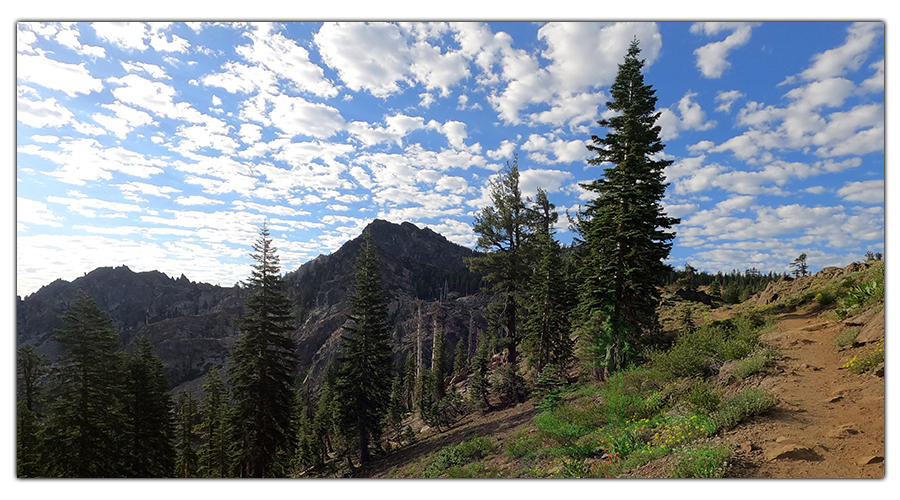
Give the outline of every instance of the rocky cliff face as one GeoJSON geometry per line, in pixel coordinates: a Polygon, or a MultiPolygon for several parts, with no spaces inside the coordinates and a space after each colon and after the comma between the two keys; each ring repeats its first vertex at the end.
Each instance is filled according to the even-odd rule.
{"type": "MultiPolygon", "coordinates": [[[[183,276],[175,280],[157,271],[136,273],[124,266],[116,268],[99,268],[71,282],[57,280],[17,303],[17,345],[31,344],[53,359],[62,347],[51,340],[54,330],[62,326],[61,317],[81,288],[110,315],[125,349],[133,347],[142,335],[148,336],[162,359],[170,385],[196,387],[209,366],[227,367],[229,351],[239,334],[237,320],[244,312],[245,290],[192,282],[183,276]]],[[[411,223],[396,224],[376,219],[368,228],[379,252],[382,282],[394,327],[395,360],[400,364],[410,350],[415,350],[420,305],[422,313],[424,359],[430,360],[434,325],[446,330],[448,350],[461,339],[485,330],[484,312],[488,298],[479,294],[480,278],[466,270],[465,259],[475,255],[474,251],[452,243],[429,229],[420,229],[411,223]]],[[[318,385],[325,367],[339,352],[340,338],[347,314],[357,258],[362,240],[361,236],[348,242],[333,254],[319,257],[286,274],[287,292],[294,303],[298,325],[293,337],[297,340],[300,365],[313,386],[318,385]]]]}

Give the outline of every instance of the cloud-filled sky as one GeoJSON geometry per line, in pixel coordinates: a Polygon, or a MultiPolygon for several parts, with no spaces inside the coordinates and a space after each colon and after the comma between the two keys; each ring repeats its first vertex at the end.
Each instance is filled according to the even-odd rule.
{"type": "MultiPolygon", "coordinates": [[[[588,198],[578,184],[599,177],[603,169],[588,166],[585,146],[605,115],[610,86],[631,39],[640,39],[646,82],[655,86],[670,183],[664,202],[670,215],[681,218],[669,264],[716,272],[751,268],[782,273],[796,256],[806,252],[812,270],[859,260],[866,251],[884,252],[885,188],[884,24],[843,22],[429,23],[269,23],[19,22],[16,33],[16,287],[22,297],[59,278],[72,280],[100,266],[120,265],[229,286],[247,276],[257,224],[267,219],[287,272],[319,254],[333,252],[375,218],[427,226],[460,244],[474,246],[473,215],[488,202],[489,181],[517,153],[526,195],[543,186],[556,206],[573,214],[588,198]]],[[[573,234],[561,223],[558,238],[569,243],[573,234]]]]}

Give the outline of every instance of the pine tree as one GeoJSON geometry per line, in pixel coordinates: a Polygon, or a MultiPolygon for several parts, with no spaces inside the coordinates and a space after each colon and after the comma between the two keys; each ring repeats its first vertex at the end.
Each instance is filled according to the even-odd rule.
{"type": "Polygon", "coordinates": [[[520,338],[518,329],[520,302],[528,279],[526,260],[526,253],[529,236],[529,218],[519,185],[519,174],[516,155],[512,164],[508,164],[503,176],[497,181],[493,183],[491,193],[492,205],[483,208],[475,217],[474,231],[478,236],[477,247],[488,252],[485,256],[471,258],[468,263],[471,271],[483,274],[486,281],[492,284],[492,289],[502,298],[501,319],[507,335],[508,362],[516,365],[520,338]]]}
{"type": "Polygon", "coordinates": [[[413,403],[414,399],[416,382],[416,368],[415,359],[412,352],[408,352],[406,357],[405,372],[403,382],[403,401],[405,412],[412,412],[414,407],[413,403]]]}
{"type": "Polygon", "coordinates": [[[43,475],[43,465],[41,458],[43,431],[43,388],[40,380],[49,372],[49,362],[47,358],[37,353],[32,345],[26,345],[17,350],[17,414],[16,427],[17,449],[16,453],[17,463],[17,476],[21,478],[28,477],[38,477],[43,475]]]}
{"type": "Polygon", "coordinates": [[[263,224],[259,232],[259,239],[253,244],[255,263],[247,283],[249,294],[246,300],[247,313],[240,319],[239,325],[242,335],[233,348],[231,355],[233,366],[229,373],[234,403],[230,424],[237,468],[236,475],[240,477],[269,477],[275,472],[273,466],[279,453],[292,452],[296,434],[291,424],[294,398],[293,373],[296,367],[295,344],[290,334],[294,328],[290,300],[284,291],[284,281],[281,275],[277,249],[273,246],[267,226],[263,224]]]}
{"type": "Polygon", "coordinates": [[[195,430],[199,435],[203,443],[198,451],[198,476],[209,478],[224,478],[229,476],[229,443],[227,429],[228,395],[217,366],[212,366],[207,372],[203,386],[204,395],[201,404],[200,412],[202,420],[195,430]]]}
{"type": "Polygon", "coordinates": [[[176,454],[175,465],[175,478],[191,478],[196,476],[198,461],[195,444],[199,439],[195,431],[196,404],[190,392],[184,390],[179,393],[176,411],[177,418],[176,425],[176,436],[178,441],[175,445],[176,454]]]}
{"type": "Polygon", "coordinates": [[[128,455],[123,431],[127,423],[124,404],[125,394],[125,375],[124,358],[118,350],[118,336],[108,316],[100,310],[92,299],[81,290],[62,318],[63,326],[52,338],[66,347],[56,363],[53,375],[55,382],[50,397],[53,402],[50,407],[46,442],[48,474],[53,477],[77,477],[90,478],[123,477],[127,475],[128,455]]]}
{"type": "Polygon", "coordinates": [[[572,355],[569,312],[574,304],[569,290],[572,288],[566,278],[562,260],[562,249],[554,237],[553,226],[559,217],[554,205],[550,203],[545,192],[539,188],[532,212],[532,221],[534,236],[533,244],[536,259],[529,283],[523,329],[525,333],[525,347],[539,375],[547,364],[554,364],[564,370],[567,366],[572,355]]]}
{"type": "Polygon", "coordinates": [[[433,358],[431,370],[432,372],[432,391],[434,399],[437,401],[441,400],[446,394],[445,379],[446,353],[446,333],[442,328],[436,329],[435,342],[433,348],[433,358]]]}
{"type": "Polygon", "coordinates": [[[792,274],[796,277],[802,277],[808,275],[807,255],[805,253],[801,253],[791,264],[792,269],[793,268],[792,274]]]}
{"type": "Polygon", "coordinates": [[[163,364],[149,340],[146,336],[141,338],[138,349],[128,362],[127,394],[128,446],[130,458],[129,476],[145,478],[162,477],[170,477],[174,466],[174,449],[172,445],[174,426],[172,419],[173,404],[168,392],[168,385],[163,370],[163,364]]]}
{"type": "Polygon", "coordinates": [[[476,353],[471,362],[472,375],[469,381],[468,392],[468,397],[471,404],[482,411],[488,411],[491,407],[488,397],[489,391],[488,370],[488,366],[491,356],[491,343],[486,335],[481,334],[478,338],[478,347],[476,353]]]}
{"type": "Polygon", "coordinates": [[[348,334],[342,337],[339,375],[336,386],[340,408],[340,426],[345,435],[354,439],[358,448],[360,465],[366,465],[370,459],[369,445],[380,442],[383,420],[389,404],[392,375],[390,332],[386,302],[378,273],[379,262],[370,233],[366,230],[358,259],[354,284],[355,294],[350,299],[349,323],[345,328],[348,334]]]}
{"type": "Polygon", "coordinates": [[[467,364],[467,347],[465,344],[464,338],[460,338],[455,345],[454,354],[453,375],[455,376],[463,372],[467,364]]]}
{"type": "Polygon", "coordinates": [[[661,285],[666,275],[664,260],[668,257],[675,233],[668,231],[681,220],[666,215],[660,202],[667,186],[663,181],[663,171],[672,161],[659,159],[664,146],[660,141],[655,92],[650,85],[645,84],[641,70],[644,61],[637,59],[640,52],[636,39],[630,47],[611,88],[612,100],[606,105],[616,116],[597,122],[608,130],[605,137],[592,136],[593,143],[587,148],[597,155],[588,162],[593,165],[613,164],[604,170],[603,177],[581,186],[596,195],[579,215],[576,225],[586,251],[581,308],[583,322],[591,322],[593,316],[600,316],[606,332],[597,347],[600,352],[611,347],[613,367],[617,369],[643,344],[650,342],[658,327],[657,306],[660,296],[657,286],[661,285]]]}

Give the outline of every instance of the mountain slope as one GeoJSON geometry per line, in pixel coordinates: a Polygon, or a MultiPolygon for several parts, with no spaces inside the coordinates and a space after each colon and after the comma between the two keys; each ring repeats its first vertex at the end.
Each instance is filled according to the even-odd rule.
{"type": "MultiPolygon", "coordinates": [[[[124,266],[99,268],[71,282],[57,280],[25,298],[17,299],[17,345],[31,344],[53,359],[61,347],[51,340],[54,330],[61,326],[61,317],[79,290],[85,290],[109,316],[120,333],[122,345],[131,349],[142,335],[147,335],[162,359],[171,386],[195,386],[210,366],[226,366],[230,348],[239,334],[236,320],[243,314],[246,291],[237,286],[229,288],[189,281],[184,275],[175,280],[157,271],[136,273],[124,266]]],[[[447,331],[448,347],[470,334],[470,328],[485,329],[482,312],[488,299],[479,294],[480,277],[466,270],[465,259],[477,255],[474,251],[453,243],[429,229],[420,229],[411,223],[395,224],[377,219],[365,229],[371,232],[379,253],[382,279],[395,332],[395,359],[399,362],[416,343],[417,314],[421,305],[425,330],[423,350],[430,360],[432,329],[435,324],[447,331]]],[[[298,326],[293,335],[297,341],[301,370],[309,369],[309,382],[316,387],[327,363],[337,354],[342,327],[345,321],[361,236],[348,242],[331,255],[322,255],[286,274],[287,292],[294,303],[298,326]]]]}

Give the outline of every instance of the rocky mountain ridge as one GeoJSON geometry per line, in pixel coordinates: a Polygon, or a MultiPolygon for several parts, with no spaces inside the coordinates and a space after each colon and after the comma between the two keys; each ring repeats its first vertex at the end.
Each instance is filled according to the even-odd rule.
{"type": "MultiPolygon", "coordinates": [[[[173,388],[196,388],[211,365],[227,368],[230,349],[238,337],[237,319],[242,315],[247,291],[238,286],[229,288],[191,281],[183,275],[175,280],[158,271],[136,273],[125,266],[99,268],[71,282],[57,280],[23,299],[17,298],[17,345],[31,344],[53,360],[63,347],[52,341],[53,332],[62,325],[61,317],[79,290],[84,290],[113,321],[125,349],[133,348],[142,335],[148,336],[164,363],[166,374],[173,388]]],[[[474,251],[453,243],[428,228],[421,229],[410,223],[396,224],[376,219],[367,227],[379,252],[382,281],[394,330],[395,361],[402,362],[407,352],[415,348],[420,320],[423,328],[423,351],[429,360],[434,327],[445,330],[448,348],[486,328],[483,313],[489,299],[480,293],[480,277],[468,271],[464,260],[478,254],[474,251]]],[[[346,320],[357,258],[362,240],[361,234],[330,255],[320,256],[285,274],[286,291],[293,302],[297,328],[293,334],[298,346],[299,365],[313,386],[317,385],[328,362],[337,355],[343,325],[346,320]]]]}

